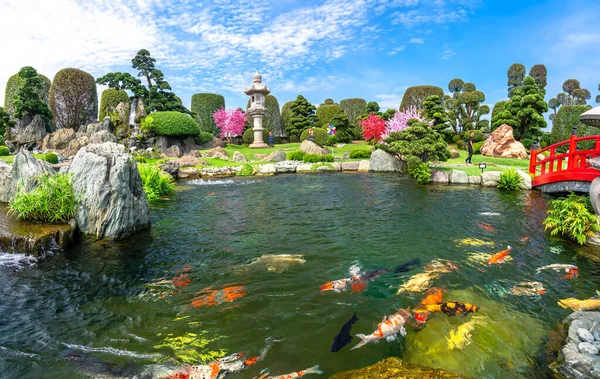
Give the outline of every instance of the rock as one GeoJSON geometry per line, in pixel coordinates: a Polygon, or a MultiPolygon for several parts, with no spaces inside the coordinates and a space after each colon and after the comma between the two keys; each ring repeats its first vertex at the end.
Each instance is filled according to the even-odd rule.
{"type": "Polygon", "coordinates": [[[449,177],[447,173],[443,171],[439,170],[431,170],[431,181],[436,184],[448,184],[449,182],[449,177]]]}
{"type": "Polygon", "coordinates": [[[248,162],[248,160],[241,152],[237,151],[236,150],[233,154],[232,161],[237,162],[248,162]]]}
{"type": "Polygon", "coordinates": [[[147,114],[146,115],[143,99],[140,97],[136,97],[132,99],[137,102],[136,103],[135,121],[145,118],[147,114]]]}
{"type": "Polygon", "coordinates": [[[275,175],[276,171],[276,165],[274,164],[261,164],[263,165],[258,165],[258,170],[257,175],[260,176],[270,176],[275,175]]]}
{"type": "Polygon", "coordinates": [[[592,333],[595,340],[596,341],[600,341],[600,326],[596,326],[598,327],[594,329],[593,333],[592,333]]]}
{"type": "Polygon", "coordinates": [[[204,177],[228,177],[235,176],[236,174],[236,169],[232,167],[224,166],[226,167],[222,167],[206,168],[201,170],[201,176],[204,177]]]}
{"type": "Polygon", "coordinates": [[[281,162],[286,160],[286,154],[282,151],[274,151],[267,156],[261,161],[268,162],[281,162]]]}
{"type": "Polygon", "coordinates": [[[348,151],[346,152],[345,152],[342,159],[345,160],[351,159],[350,158],[350,152],[348,151]]]}
{"type": "Polygon", "coordinates": [[[99,239],[104,238],[121,238],[150,226],[150,212],[136,163],[123,145],[110,142],[100,144],[93,144],[83,147],[74,158],[70,171],[73,176],[73,189],[81,195],[75,217],[82,232],[94,235],[99,239]]]}
{"type": "Polygon", "coordinates": [[[14,190],[12,182],[12,166],[8,164],[3,160],[0,160],[0,202],[5,202],[5,203],[10,201],[14,195],[14,190]]]}
{"type": "Polygon", "coordinates": [[[361,172],[369,172],[370,168],[370,161],[368,160],[362,160],[359,162],[358,171],[361,172]]]}
{"type": "Polygon", "coordinates": [[[527,190],[531,190],[532,188],[532,180],[531,176],[527,173],[521,170],[517,170],[517,172],[521,177],[522,178],[521,189],[527,190]]]}
{"type": "Polygon", "coordinates": [[[159,136],[156,141],[156,149],[159,153],[163,153],[169,157],[180,158],[183,154],[184,148],[182,142],[178,139],[173,137],[163,136],[159,136]]]}
{"type": "Polygon", "coordinates": [[[109,117],[105,117],[103,121],[89,124],[85,126],[81,126],[78,131],[84,133],[89,134],[93,134],[101,131],[105,131],[111,134],[114,132],[114,125],[109,117]]]}
{"type": "Polygon", "coordinates": [[[455,159],[460,157],[460,153],[457,150],[453,149],[451,150],[450,151],[452,160],[453,159],[455,159]]]}
{"type": "Polygon", "coordinates": [[[317,166],[316,169],[313,166],[311,169],[312,171],[317,172],[333,172],[334,170],[334,168],[329,164],[325,164],[321,166],[317,166]]]}
{"type": "Polygon", "coordinates": [[[276,164],[276,172],[277,174],[282,173],[295,173],[297,168],[298,163],[294,161],[281,161],[276,164]]]}
{"type": "Polygon", "coordinates": [[[45,122],[39,115],[35,115],[33,119],[24,129],[20,130],[16,138],[16,141],[22,144],[34,142],[42,141],[45,137],[48,134],[46,130],[45,122]]]}
{"type": "Polygon", "coordinates": [[[166,149],[165,153],[168,157],[175,158],[181,157],[183,154],[182,150],[181,150],[180,146],[176,145],[173,145],[166,149]]]}
{"type": "Polygon", "coordinates": [[[106,130],[101,130],[99,131],[94,133],[90,136],[89,141],[90,144],[100,144],[106,142],[110,142],[117,143],[118,141],[115,135],[114,135],[110,132],[106,130]]]}
{"type": "Polygon", "coordinates": [[[335,172],[336,171],[342,171],[342,163],[338,162],[331,162],[333,163],[329,163],[335,172]]]}
{"type": "Polygon", "coordinates": [[[48,162],[36,159],[32,156],[30,152],[26,150],[22,150],[15,156],[12,166],[7,164],[3,161],[0,162],[0,202],[9,202],[14,196],[18,186],[22,181],[26,191],[30,191],[37,187],[37,182],[33,179],[38,176],[45,173],[54,174],[55,171],[48,162]]]}
{"type": "Polygon", "coordinates": [[[216,158],[221,159],[228,160],[228,154],[226,150],[221,147],[216,147],[204,152],[203,155],[204,158],[216,158]]]}
{"type": "Polygon", "coordinates": [[[481,148],[481,154],[485,156],[504,158],[510,158],[527,159],[528,155],[526,150],[522,143],[515,140],[513,134],[513,129],[509,125],[503,124],[491,133],[484,143],[481,148]]]}
{"type": "Polygon", "coordinates": [[[74,130],[70,128],[63,128],[45,136],[42,142],[41,149],[42,151],[57,150],[63,150],[67,148],[70,142],[76,138],[74,130]]]}
{"type": "Polygon", "coordinates": [[[7,148],[8,148],[10,153],[12,154],[16,152],[17,148],[14,143],[10,141],[6,141],[5,144],[7,148]]]}
{"type": "Polygon", "coordinates": [[[158,166],[163,170],[161,171],[163,171],[169,174],[174,178],[176,178],[180,168],[180,165],[178,161],[174,160],[170,160],[158,166]]]}
{"type": "Polygon", "coordinates": [[[197,150],[193,150],[191,151],[186,155],[189,155],[197,158],[201,158],[202,156],[202,154],[197,150]]]}
{"type": "Polygon", "coordinates": [[[298,173],[309,173],[311,172],[312,164],[310,163],[301,163],[297,166],[296,171],[298,173]]]}
{"type": "Polygon", "coordinates": [[[481,176],[477,175],[473,176],[468,176],[469,184],[480,185],[482,180],[481,176]]]}
{"type": "Polygon", "coordinates": [[[594,178],[590,185],[589,195],[591,203],[596,215],[600,217],[600,176],[596,176],[598,177],[594,178]]]}
{"type": "Polygon", "coordinates": [[[305,153],[305,154],[320,155],[324,155],[329,154],[329,150],[326,148],[321,148],[320,146],[313,142],[308,140],[306,140],[301,143],[299,150],[305,153]]]}
{"type": "Polygon", "coordinates": [[[187,155],[182,157],[176,162],[178,162],[180,167],[192,166],[196,166],[200,163],[200,159],[197,158],[192,156],[187,155]]]}
{"type": "Polygon", "coordinates": [[[261,160],[267,157],[269,155],[267,154],[254,154],[253,157],[257,159],[261,160]]]}
{"type": "Polygon", "coordinates": [[[500,175],[501,173],[497,171],[488,171],[481,174],[481,182],[482,186],[489,187],[497,187],[498,183],[499,183],[500,175]]]}
{"type": "Polygon", "coordinates": [[[464,171],[456,170],[452,170],[449,176],[449,183],[456,184],[469,184],[468,176],[467,175],[464,171]]]}
{"type": "Polygon", "coordinates": [[[584,342],[588,342],[590,343],[594,342],[595,339],[593,335],[587,329],[583,328],[578,328],[576,332],[578,337],[584,342]]]}
{"type": "Polygon", "coordinates": [[[578,349],[581,353],[588,354],[597,355],[599,352],[598,348],[595,347],[592,343],[588,342],[582,342],[578,344],[578,349]]]}
{"type": "Polygon", "coordinates": [[[89,138],[86,136],[82,136],[70,141],[66,149],[63,151],[63,155],[68,156],[72,156],[76,155],[79,150],[89,144],[89,138]]]}
{"type": "Polygon", "coordinates": [[[187,168],[182,168],[178,170],[177,177],[179,179],[196,179],[200,177],[198,170],[198,169],[191,167],[187,168]]]}
{"type": "Polygon", "coordinates": [[[406,172],[406,163],[398,158],[394,155],[386,152],[380,149],[373,151],[370,161],[370,166],[369,170],[372,172],[406,172]]]}
{"type": "Polygon", "coordinates": [[[62,165],[59,169],[58,172],[58,173],[63,174],[65,174],[69,172],[71,165],[70,163],[62,165]]]}
{"type": "Polygon", "coordinates": [[[183,150],[185,154],[189,154],[193,151],[196,151],[201,147],[196,144],[195,139],[192,135],[188,137],[184,138],[182,142],[183,146],[183,150]]]}
{"type": "Polygon", "coordinates": [[[225,146],[225,142],[218,138],[214,137],[210,141],[200,146],[199,148],[203,150],[206,149],[212,149],[218,147],[223,147],[225,146]]]}
{"type": "Polygon", "coordinates": [[[342,171],[358,171],[359,166],[359,162],[355,162],[343,162],[342,165],[342,171]]]}
{"type": "Polygon", "coordinates": [[[448,372],[440,369],[436,369],[412,364],[403,361],[399,358],[395,357],[390,357],[373,365],[364,368],[335,374],[329,378],[332,379],[384,379],[417,378],[455,379],[468,378],[457,373],[448,372]]]}

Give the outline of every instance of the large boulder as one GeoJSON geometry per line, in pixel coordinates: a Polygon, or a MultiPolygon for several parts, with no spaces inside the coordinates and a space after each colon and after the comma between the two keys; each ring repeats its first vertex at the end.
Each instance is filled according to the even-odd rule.
{"type": "Polygon", "coordinates": [[[275,164],[261,164],[263,165],[258,165],[258,170],[257,175],[260,176],[270,176],[275,175],[277,170],[275,164]]]}
{"type": "Polygon", "coordinates": [[[499,183],[501,173],[498,171],[488,171],[481,174],[481,185],[485,187],[497,187],[499,183]]]}
{"type": "Polygon", "coordinates": [[[369,170],[372,172],[406,172],[406,163],[395,156],[380,149],[373,151],[370,161],[370,166],[369,170]]]}
{"type": "Polygon", "coordinates": [[[370,168],[370,161],[368,160],[362,160],[359,162],[358,171],[361,172],[368,172],[370,168]]]}
{"type": "Polygon", "coordinates": [[[480,150],[482,155],[486,156],[502,158],[510,158],[527,159],[528,157],[527,151],[521,142],[516,141],[513,135],[513,129],[509,125],[503,124],[491,133],[482,146],[480,150]]]}
{"type": "Polygon", "coordinates": [[[200,146],[196,144],[195,139],[193,136],[189,136],[185,138],[181,142],[183,146],[184,154],[188,154],[201,148],[200,147],[200,146]]]}
{"type": "Polygon", "coordinates": [[[35,158],[28,150],[21,150],[15,157],[11,166],[2,161],[0,165],[0,202],[8,202],[13,198],[20,183],[24,184],[26,192],[34,189],[37,185],[36,181],[32,179],[44,173],[52,174],[56,173],[49,163],[35,158]]]}
{"type": "Polygon", "coordinates": [[[88,145],[90,141],[89,142],[89,137],[88,137],[84,135],[70,141],[67,147],[63,152],[64,157],[65,156],[75,156],[80,149],[88,145]]]}
{"type": "Polygon", "coordinates": [[[517,172],[522,179],[521,188],[522,189],[527,190],[531,190],[532,188],[532,179],[530,174],[525,172],[521,170],[517,170],[517,172]]]}
{"type": "Polygon", "coordinates": [[[136,163],[123,146],[112,142],[108,142],[101,144],[90,144],[79,150],[74,159],[70,171],[73,176],[73,187],[76,192],[81,195],[75,217],[82,232],[94,235],[98,238],[121,238],[150,226],[150,214],[146,196],[142,188],[142,183],[136,163]]]}
{"type": "Polygon", "coordinates": [[[285,152],[281,151],[273,151],[273,152],[263,159],[262,161],[267,162],[281,162],[286,160],[286,156],[285,152]]]}
{"type": "Polygon", "coordinates": [[[205,143],[198,148],[203,149],[212,149],[218,147],[223,147],[226,145],[225,141],[222,140],[216,137],[212,137],[212,139],[208,142],[205,143]]]}
{"type": "Polygon", "coordinates": [[[353,161],[355,162],[343,162],[342,165],[342,169],[344,172],[349,171],[358,171],[359,166],[359,162],[357,161],[353,161]]]}
{"type": "Polygon", "coordinates": [[[86,125],[80,127],[78,131],[83,133],[90,134],[96,133],[102,131],[106,131],[110,133],[114,133],[114,126],[110,118],[106,117],[103,121],[86,125]]]}
{"type": "Polygon", "coordinates": [[[329,150],[326,148],[321,148],[320,146],[313,142],[308,140],[306,140],[301,143],[299,150],[305,153],[305,154],[320,155],[324,155],[329,154],[329,150]]]}
{"type": "Polygon", "coordinates": [[[129,110],[129,102],[121,102],[121,104],[120,102],[114,110],[118,113],[118,117],[122,125],[128,126],[129,110]]]}
{"type": "Polygon", "coordinates": [[[182,157],[176,162],[178,162],[180,167],[191,167],[196,166],[201,163],[200,159],[192,156],[187,155],[182,157]]]}
{"type": "Polygon", "coordinates": [[[216,147],[204,152],[203,153],[203,157],[206,158],[214,158],[228,160],[228,154],[226,150],[221,147],[216,147]]]}
{"type": "Polygon", "coordinates": [[[452,170],[449,176],[449,183],[454,184],[469,184],[468,176],[467,176],[466,172],[459,170],[452,170]]]}
{"type": "Polygon", "coordinates": [[[16,139],[16,141],[22,144],[34,142],[42,141],[45,137],[48,134],[46,130],[45,121],[37,114],[30,123],[18,132],[16,139]]]}
{"type": "Polygon", "coordinates": [[[597,176],[591,183],[589,193],[591,203],[596,215],[596,216],[600,216],[600,176],[597,176]]]}
{"type": "Polygon", "coordinates": [[[449,182],[449,177],[447,173],[443,171],[439,170],[431,170],[431,181],[436,184],[448,184],[449,182]]]}
{"type": "Polygon", "coordinates": [[[110,132],[106,130],[100,130],[100,131],[93,133],[89,138],[89,143],[92,144],[100,144],[106,142],[114,142],[114,143],[118,142],[116,136],[114,135],[110,132]]]}
{"type": "Polygon", "coordinates": [[[236,150],[233,154],[232,161],[235,162],[248,162],[248,160],[241,152],[237,151],[236,150]]]}
{"type": "Polygon", "coordinates": [[[174,160],[171,160],[159,165],[162,171],[163,171],[169,174],[174,178],[177,178],[177,175],[180,169],[180,165],[178,161],[174,160]]]}
{"type": "Polygon", "coordinates": [[[159,153],[163,153],[169,157],[178,158],[183,156],[184,147],[182,142],[178,139],[173,137],[163,136],[159,136],[156,142],[156,149],[159,153]]]}
{"type": "Polygon", "coordinates": [[[276,164],[276,172],[277,174],[284,173],[295,173],[298,165],[298,162],[292,161],[281,161],[276,164]]]}
{"type": "Polygon", "coordinates": [[[56,131],[50,134],[46,135],[42,142],[41,149],[43,151],[53,150],[57,151],[67,149],[68,145],[72,140],[76,139],[76,135],[74,130],[70,128],[64,128],[56,131]]]}

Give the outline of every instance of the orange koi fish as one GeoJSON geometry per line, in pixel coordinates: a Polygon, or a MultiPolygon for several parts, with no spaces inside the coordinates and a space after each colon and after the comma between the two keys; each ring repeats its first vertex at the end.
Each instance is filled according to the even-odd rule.
{"type": "Polygon", "coordinates": [[[185,288],[186,287],[191,283],[191,278],[190,280],[187,274],[181,274],[178,276],[173,278],[172,282],[175,287],[185,288]]]}
{"type": "Polygon", "coordinates": [[[256,379],[290,379],[299,378],[311,374],[323,374],[323,371],[321,371],[319,365],[316,365],[310,368],[287,374],[275,376],[271,376],[267,373],[263,373],[263,374],[253,378],[256,379]]]}
{"type": "Polygon", "coordinates": [[[205,306],[212,306],[219,305],[225,302],[231,302],[239,298],[246,296],[246,287],[240,286],[234,286],[230,287],[227,287],[220,290],[216,290],[209,287],[201,292],[200,293],[208,292],[206,294],[196,298],[192,300],[191,305],[195,307],[205,306]]]}
{"type": "Polygon", "coordinates": [[[487,231],[493,231],[496,229],[493,226],[487,223],[481,222],[477,222],[477,226],[478,226],[483,229],[487,231]]]}
{"type": "Polygon", "coordinates": [[[523,243],[525,243],[529,241],[530,239],[530,237],[526,236],[522,237],[521,236],[520,241],[523,243]]]}
{"type": "Polygon", "coordinates": [[[445,302],[440,304],[428,305],[426,307],[426,311],[431,312],[441,312],[449,316],[455,316],[458,314],[466,315],[470,313],[478,312],[479,307],[475,305],[462,302],[452,301],[450,302],[445,302]]]}
{"type": "MultiPolygon", "coordinates": [[[[438,288],[433,288],[428,291],[428,295],[420,302],[420,305],[425,307],[428,305],[433,305],[437,304],[442,303],[442,290],[438,288]]],[[[421,323],[425,323],[428,318],[429,312],[423,309],[417,309],[414,314],[414,318],[416,322],[421,323]]]]}
{"type": "Polygon", "coordinates": [[[407,317],[411,317],[409,312],[400,309],[397,313],[389,316],[384,316],[382,320],[378,325],[375,331],[371,334],[366,336],[362,334],[355,335],[362,340],[359,343],[350,349],[351,350],[357,349],[371,342],[377,341],[383,338],[389,341],[396,340],[396,336],[399,332],[402,336],[406,336],[407,332],[404,326],[407,317]]]}
{"type": "Polygon", "coordinates": [[[510,251],[512,249],[510,245],[509,245],[506,250],[504,250],[495,254],[490,258],[488,260],[488,264],[497,264],[504,263],[504,260],[510,251]]]}

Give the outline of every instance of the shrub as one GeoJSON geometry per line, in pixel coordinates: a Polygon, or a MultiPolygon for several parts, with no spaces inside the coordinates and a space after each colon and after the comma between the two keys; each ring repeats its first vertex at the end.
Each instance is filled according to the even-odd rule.
{"type": "MultiPolygon", "coordinates": [[[[243,134],[242,136],[242,140],[244,144],[248,144],[248,145],[254,142],[254,132],[252,128],[248,128],[243,134]]],[[[269,139],[269,130],[265,129],[263,129],[263,142],[267,143],[269,139]]]]}
{"type": "Polygon", "coordinates": [[[328,162],[332,162],[334,161],[334,157],[330,154],[326,155],[306,154],[305,154],[302,160],[306,163],[328,162]]]}
{"type": "MultiPolygon", "coordinates": [[[[474,130],[473,143],[479,142],[485,140],[483,132],[480,130],[474,130]]],[[[469,133],[471,132],[467,132],[465,133],[469,133]]],[[[467,138],[465,135],[465,139],[467,138]]]]}
{"type": "Polygon", "coordinates": [[[14,197],[9,203],[9,213],[16,215],[18,219],[31,221],[48,222],[67,222],[70,218],[74,216],[77,203],[77,199],[71,183],[71,176],[67,174],[61,174],[51,175],[46,174],[38,176],[36,179],[38,185],[34,190],[27,192],[24,184],[20,183],[17,188],[17,191],[14,197]]]}
{"type": "Polygon", "coordinates": [[[0,146],[5,146],[5,139],[3,135],[0,135],[0,146]]]}
{"type": "Polygon", "coordinates": [[[287,159],[289,160],[298,161],[303,161],[305,155],[306,154],[302,151],[296,150],[298,151],[295,151],[288,153],[287,159]]]}
{"type": "MultiPolygon", "coordinates": [[[[326,143],[329,136],[326,131],[325,129],[319,128],[313,128],[313,142],[320,146],[325,146],[326,143]]],[[[302,132],[300,138],[300,142],[307,140],[309,135],[309,130],[307,129],[302,132]]]]}
{"type": "Polygon", "coordinates": [[[53,115],[57,128],[71,128],[76,130],[82,125],[86,125],[97,120],[98,112],[98,101],[94,77],[90,74],[81,70],[70,68],[59,70],[55,76],[50,89],[49,98],[49,105],[53,115]]]}
{"type": "Polygon", "coordinates": [[[484,141],[479,141],[481,142],[474,143],[474,154],[479,155],[481,154],[481,148],[484,143],[484,141]]]}
{"type": "Polygon", "coordinates": [[[201,131],[199,135],[195,137],[195,140],[196,144],[201,145],[202,145],[211,141],[214,136],[212,133],[201,131]]]}
{"type": "Polygon", "coordinates": [[[126,102],[130,99],[128,95],[124,90],[120,90],[112,88],[110,88],[103,91],[101,97],[99,112],[99,120],[103,120],[106,116],[110,116],[107,112],[107,108],[110,107],[116,108],[121,102],[126,102]]]}
{"type": "MultiPolygon", "coordinates": [[[[20,77],[18,73],[9,78],[5,90],[4,107],[6,112],[13,116],[14,116],[15,109],[14,100],[16,95],[18,94],[20,85],[24,83],[24,79],[20,77]]],[[[38,73],[38,77],[42,80],[42,90],[38,94],[40,98],[46,103],[48,103],[48,98],[51,85],[51,81],[45,76],[38,73]]]]}
{"type": "Polygon", "coordinates": [[[355,149],[357,150],[352,150],[349,155],[351,159],[369,159],[372,153],[371,151],[364,149],[355,149]]]}
{"type": "Polygon", "coordinates": [[[521,141],[524,147],[529,151],[532,145],[533,141],[532,139],[528,138],[523,138],[521,141]]]}
{"type": "MultiPolygon", "coordinates": [[[[555,143],[567,140],[569,139],[573,126],[575,126],[577,130],[577,136],[580,137],[598,134],[598,129],[594,127],[586,125],[580,122],[579,117],[580,115],[590,109],[592,107],[585,105],[565,105],[560,108],[556,116],[552,121],[552,128],[551,135],[548,142],[555,143]]],[[[582,146],[585,144],[584,143],[578,144],[578,149],[584,149],[592,146],[582,146]]],[[[589,141],[593,145],[593,141],[589,141]]],[[[526,145],[526,148],[531,147],[526,145]]]]}
{"type": "Polygon", "coordinates": [[[430,182],[431,178],[431,172],[428,165],[425,163],[421,163],[414,165],[407,170],[407,173],[415,178],[418,184],[426,184],[430,182]]]}
{"type": "Polygon", "coordinates": [[[57,154],[56,154],[52,152],[49,152],[45,154],[43,158],[46,162],[53,164],[57,164],[59,160],[57,154]]]}
{"type": "Polygon", "coordinates": [[[0,146],[0,156],[7,156],[11,153],[10,152],[8,148],[9,147],[4,146],[0,146]]]}
{"type": "Polygon", "coordinates": [[[317,126],[322,128],[326,128],[331,122],[334,117],[341,115],[345,115],[344,111],[339,105],[333,104],[323,104],[316,109],[316,114],[318,122],[317,126]]]}
{"type": "Polygon", "coordinates": [[[515,169],[511,168],[501,173],[499,181],[498,188],[508,191],[520,190],[523,179],[515,169]]]}
{"type": "Polygon", "coordinates": [[[549,202],[549,208],[547,212],[547,217],[543,223],[545,230],[551,230],[550,233],[553,236],[560,234],[582,245],[586,243],[587,239],[600,229],[597,218],[594,213],[588,196],[579,196],[572,193],[565,198],[560,198],[549,202]]]}
{"type": "Polygon", "coordinates": [[[435,86],[425,85],[421,85],[417,86],[409,87],[405,92],[402,101],[399,108],[401,111],[413,106],[418,110],[422,110],[425,99],[433,95],[439,96],[441,98],[445,97],[442,88],[435,86]]]}
{"type": "Polygon", "coordinates": [[[465,144],[465,143],[462,139],[458,139],[460,140],[456,141],[457,148],[461,150],[464,150],[465,144]]]}
{"type": "Polygon", "coordinates": [[[173,179],[170,175],[164,172],[159,167],[141,164],[138,167],[143,186],[143,189],[146,194],[148,201],[151,202],[164,197],[171,193],[175,187],[173,179]]]}
{"type": "Polygon", "coordinates": [[[310,172],[316,172],[319,167],[331,167],[329,168],[333,169],[333,166],[328,163],[318,163],[313,165],[312,165],[310,169],[310,172]]]}
{"type": "Polygon", "coordinates": [[[454,134],[452,137],[452,141],[453,143],[457,143],[459,139],[460,141],[462,138],[460,134],[454,134]]]}
{"type": "Polygon", "coordinates": [[[215,124],[212,116],[217,109],[225,108],[225,100],[223,96],[217,94],[207,93],[200,93],[192,95],[191,104],[191,111],[194,115],[194,118],[197,122],[203,132],[209,132],[215,136],[220,136],[220,131],[215,124]]]}
{"type": "Polygon", "coordinates": [[[188,115],[183,113],[172,111],[167,111],[163,112],[155,112],[147,116],[142,123],[142,130],[145,132],[152,132],[157,135],[168,136],[196,136],[200,134],[200,128],[194,119],[188,115]]]}
{"type": "Polygon", "coordinates": [[[283,135],[284,134],[285,135],[291,115],[291,106],[293,102],[294,101],[290,101],[286,103],[285,103],[282,108],[280,118],[280,123],[283,135]]]}
{"type": "Polygon", "coordinates": [[[340,106],[344,111],[348,118],[351,125],[357,125],[357,119],[360,115],[364,113],[367,104],[365,100],[360,98],[351,98],[345,99],[340,101],[340,106]]]}
{"type": "Polygon", "coordinates": [[[244,164],[242,168],[236,175],[239,176],[252,176],[253,174],[253,166],[250,164],[244,164]]]}
{"type": "Polygon", "coordinates": [[[137,163],[141,163],[143,164],[147,163],[147,161],[145,157],[141,156],[135,156],[134,159],[137,163]]]}
{"type": "Polygon", "coordinates": [[[329,136],[326,141],[325,146],[333,146],[337,144],[338,143],[338,139],[334,134],[333,136],[329,136]]]}

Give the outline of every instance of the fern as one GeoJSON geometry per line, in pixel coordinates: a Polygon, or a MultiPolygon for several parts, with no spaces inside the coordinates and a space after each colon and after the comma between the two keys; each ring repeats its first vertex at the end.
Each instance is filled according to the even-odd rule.
{"type": "Polygon", "coordinates": [[[586,243],[588,238],[592,236],[595,232],[599,231],[598,220],[592,208],[590,200],[587,196],[579,196],[572,193],[569,196],[550,201],[547,216],[543,223],[545,230],[550,230],[551,236],[562,235],[582,245],[586,243]]]}

